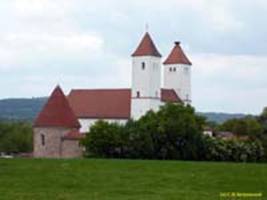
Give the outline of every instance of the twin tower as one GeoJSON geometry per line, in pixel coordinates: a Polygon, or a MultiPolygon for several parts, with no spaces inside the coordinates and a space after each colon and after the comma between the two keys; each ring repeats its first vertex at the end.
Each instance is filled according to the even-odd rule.
{"type": "Polygon", "coordinates": [[[180,98],[183,103],[187,104],[191,103],[191,63],[184,53],[181,47],[179,42],[175,42],[175,46],[174,47],[169,55],[163,63],[163,87],[161,79],[162,75],[162,68],[161,55],[153,42],[149,33],[145,33],[145,34],[139,45],[135,51],[132,55],[132,73],[131,116],[134,118],[138,118],[145,114],[149,110],[158,110],[160,106],[164,104],[164,101],[162,99],[162,91],[167,89],[175,91],[176,95],[180,98]]]}

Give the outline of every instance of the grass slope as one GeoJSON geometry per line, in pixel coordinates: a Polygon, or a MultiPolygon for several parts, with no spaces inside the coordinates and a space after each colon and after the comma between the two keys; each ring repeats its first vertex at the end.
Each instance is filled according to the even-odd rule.
{"type": "Polygon", "coordinates": [[[267,164],[244,164],[222,163],[191,162],[169,161],[142,161],[120,160],[99,160],[95,159],[73,160],[34,160],[22,159],[6,160],[0,159],[0,200],[7,200],[90,200],[160,200],[175,200],[179,199],[186,200],[209,200],[224,199],[219,197],[220,192],[263,192],[263,199],[267,198],[267,164]]]}

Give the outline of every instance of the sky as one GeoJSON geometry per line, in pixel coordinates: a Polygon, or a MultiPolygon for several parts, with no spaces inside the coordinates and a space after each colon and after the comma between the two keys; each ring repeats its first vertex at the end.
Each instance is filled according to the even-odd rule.
{"type": "Polygon", "coordinates": [[[267,28],[266,24],[267,14],[267,0],[170,0],[166,1],[160,0],[39,0],[0,0],[0,99],[7,98],[48,96],[56,85],[60,84],[66,94],[73,88],[129,88],[131,84],[131,54],[137,46],[145,32],[146,23],[153,39],[164,60],[173,47],[173,41],[180,41],[185,52],[193,64],[192,69],[192,87],[193,105],[199,111],[208,111],[258,114],[267,104],[267,28]]]}

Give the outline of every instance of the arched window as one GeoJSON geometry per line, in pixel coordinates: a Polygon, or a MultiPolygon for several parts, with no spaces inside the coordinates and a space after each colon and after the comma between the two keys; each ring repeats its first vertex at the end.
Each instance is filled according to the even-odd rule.
{"type": "Polygon", "coordinates": [[[171,68],[170,66],[169,71],[172,72],[172,67],[171,68]]]}
{"type": "Polygon", "coordinates": [[[138,90],[136,95],[138,99],[140,96],[140,92],[138,90]]]}
{"type": "Polygon", "coordinates": [[[44,147],[45,143],[45,135],[43,134],[41,134],[41,143],[44,147]]]}
{"type": "Polygon", "coordinates": [[[176,67],[174,67],[173,69],[174,73],[176,71],[176,67]]]}
{"type": "Polygon", "coordinates": [[[145,62],[142,62],[142,70],[145,70],[145,62]]]}

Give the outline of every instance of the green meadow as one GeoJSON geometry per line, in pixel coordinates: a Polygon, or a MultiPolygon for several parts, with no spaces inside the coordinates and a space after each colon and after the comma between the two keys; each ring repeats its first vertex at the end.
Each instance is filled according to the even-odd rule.
{"type": "Polygon", "coordinates": [[[267,199],[267,164],[261,164],[225,163],[205,162],[165,161],[118,160],[86,159],[56,160],[58,159],[0,159],[0,200],[191,200],[242,199],[267,199]],[[252,193],[262,193],[262,198],[239,198],[219,197],[227,192],[252,193]]]}

